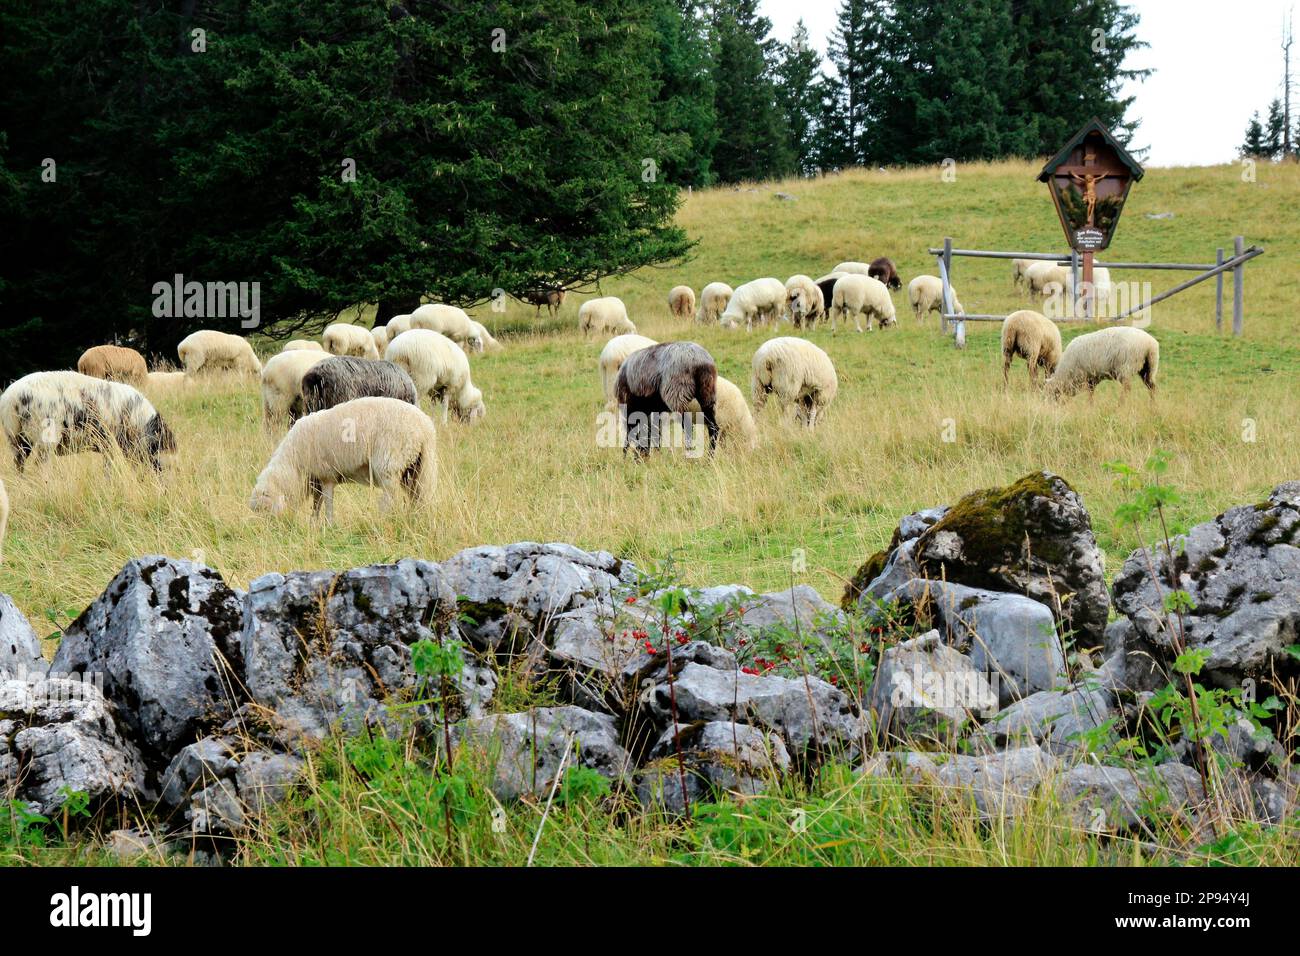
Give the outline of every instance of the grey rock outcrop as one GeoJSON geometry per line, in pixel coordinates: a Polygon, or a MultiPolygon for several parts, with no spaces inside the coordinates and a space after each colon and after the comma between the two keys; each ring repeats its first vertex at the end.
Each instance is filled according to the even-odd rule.
{"type": "Polygon", "coordinates": [[[52,673],[102,680],[104,695],[116,704],[119,728],[134,739],[150,764],[164,763],[176,750],[226,720],[243,697],[238,678],[241,660],[240,641],[242,595],[228,587],[216,571],[189,561],[149,555],[128,562],[105,590],[65,631],[51,666],[52,673]]]}
{"type": "Polygon", "coordinates": [[[877,735],[882,741],[891,740],[907,743],[923,740],[944,744],[954,743],[964,724],[975,716],[996,711],[999,699],[983,674],[968,657],[944,643],[937,630],[886,649],[878,664],[868,703],[877,716],[877,735]]]}
{"type": "Polygon", "coordinates": [[[1235,689],[1248,679],[1260,685],[1275,674],[1283,679],[1300,674],[1300,663],[1285,648],[1300,641],[1300,482],[1290,482],[1276,487],[1264,503],[1230,509],[1211,521],[1196,526],[1174,543],[1173,568],[1163,550],[1148,553],[1137,550],[1128,558],[1114,582],[1115,607],[1125,616],[1106,629],[1106,653],[1123,653],[1125,678],[1134,688],[1156,690],[1168,683],[1174,656],[1174,638],[1180,626],[1175,616],[1164,611],[1171,578],[1190,595],[1196,607],[1182,612],[1187,647],[1209,652],[1199,679],[1210,685],[1235,689]]]}
{"type": "Polygon", "coordinates": [[[41,643],[27,619],[7,594],[0,593],[0,678],[40,677],[49,669],[42,655],[41,643]]]}

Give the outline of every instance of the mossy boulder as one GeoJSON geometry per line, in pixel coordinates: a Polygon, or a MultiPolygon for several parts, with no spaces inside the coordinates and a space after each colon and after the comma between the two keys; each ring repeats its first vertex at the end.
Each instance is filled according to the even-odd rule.
{"type": "Polygon", "coordinates": [[[1020,593],[1049,607],[1056,619],[1077,644],[1088,646],[1100,644],[1108,618],[1110,602],[1104,579],[1104,557],[1093,535],[1090,517],[1077,493],[1063,478],[1046,471],[1028,474],[1007,487],[980,490],[965,496],[919,536],[912,556],[924,576],[980,588],[1020,593]]]}

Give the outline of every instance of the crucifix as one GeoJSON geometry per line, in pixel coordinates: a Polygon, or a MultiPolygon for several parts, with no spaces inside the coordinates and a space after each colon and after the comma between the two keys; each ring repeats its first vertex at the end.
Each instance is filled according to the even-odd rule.
{"type": "Polygon", "coordinates": [[[1086,220],[1084,225],[1091,227],[1095,225],[1095,212],[1097,200],[1096,183],[1110,177],[1111,173],[1101,171],[1096,164],[1096,152],[1090,149],[1085,154],[1083,165],[1078,167],[1059,167],[1057,173],[1065,173],[1073,183],[1080,185],[1086,208],[1086,220]]]}

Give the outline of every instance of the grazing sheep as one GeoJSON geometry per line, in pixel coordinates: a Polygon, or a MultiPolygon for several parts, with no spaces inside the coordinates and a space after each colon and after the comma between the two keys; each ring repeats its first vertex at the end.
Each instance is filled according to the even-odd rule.
{"type": "Polygon", "coordinates": [[[636,328],[629,318],[626,308],[621,299],[612,296],[589,299],[579,307],[579,329],[587,338],[594,332],[620,334],[636,334],[636,328]]]}
{"type": "Polygon", "coordinates": [[[679,285],[672,288],[668,295],[668,304],[671,312],[676,318],[685,319],[693,316],[696,308],[696,301],[694,292],[689,286],[679,285]]]}
{"type": "Polygon", "coordinates": [[[869,267],[868,275],[882,282],[891,290],[899,290],[902,286],[901,279],[893,262],[888,257],[878,257],[872,261],[869,267]]]}
{"type": "Polygon", "coordinates": [[[483,417],[486,411],[481,392],[471,381],[469,360],[462,349],[441,333],[425,329],[413,329],[398,336],[391,341],[384,357],[405,371],[414,382],[417,396],[428,396],[432,404],[443,403],[443,422],[447,423],[449,411],[454,412],[458,420],[472,423],[483,417]]]}
{"type": "Polygon", "coordinates": [[[313,340],[303,339],[294,339],[286,342],[281,349],[282,352],[301,350],[306,351],[313,351],[324,352],[325,350],[322,344],[313,340]]]}
{"type": "Polygon", "coordinates": [[[793,327],[797,329],[805,327],[812,329],[825,310],[825,301],[820,287],[808,276],[799,274],[789,278],[785,284],[787,308],[793,327]]]}
{"type": "Polygon", "coordinates": [[[869,275],[871,266],[866,263],[854,261],[847,261],[839,264],[831,271],[835,273],[869,275]]]}
{"type": "Polygon", "coordinates": [[[1037,260],[1016,258],[1011,260],[1013,271],[1013,286],[1018,289],[1026,286],[1028,270],[1037,260]]]}
{"type": "Polygon", "coordinates": [[[416,406],[388,397],[363,397],[300,418],[280,443],[257,480],[248,505],[255,512],[281,513],[296,506],[310,492],[314,515],[322,513],[325,523],[333,522],[333,491],[337,484],[347,482],[377,486],[383,491],[382,508],[390,508],[395,492],[401,489],[414,504],[429,504],[433,499],[437,482],[436,427],[416,406]]]}
{"type": "Polygon", "coordinates": [[[838,379],[830,358],[823,350],[805,339],[794,337],[777,337],[765,342],[753,356],[751,387],[754,413],[761,413],[769,394],[774,395],[783,412],[792,407],[796,409],[796,419],[813,429],[838,392],[838,379]]]}
{"type": "Polygon", "coordinates": [[[287,419],[290,425],[304,414],[303,378],[314,366],[331,358],[325,351],[296,350],[289,352],[281,352],[267,360],[261,374],[261,388],[263,408],[263,424],[268,429],[281,425],[287,419]]]}
{"type": "Polygon", "coordinates": [[[390,339],[389,331],[386,325],[376,325],[370,331],[371,336],[375,344],[377,355],[382,355],[386,349],[388,343],[390,339]]]}
{"type": "Polygon", "coordinates": [[[674,342],[652,345],[634,352],[627,357],[618,374],[615,395],[625,436],[624,453],[635,437],[638,458],[647,454],[654,437],[650,416],[666,413],[685,415],[690,412],[693,403],[697,403],[708,430],[710,451],[716,450],[719,428],[715,413],[717,373],[715,361],[702,346],[692,342],[674,342]]]}
{"type": "Polygon", "coordinates": [[[1077,336],[1065,348],[1055,372],[1046,383],[1048,393],[1058,398],[1073,395],[1083,388],[1088,390],[1090,401],[1099,382],[1106,380],[1116,380],[1129,392],[1132,377],[1140,377],[1154,400],[1159,362],[1159,343],[1149,333],[1137,328],[1120,326],[1107,328],[1077,336]]]}
{"type": "Polygon", "coordinates": [[[1025,272],[1030,294],[1045,297],[1061,294],[1070,287],[1072,281],[1070,269],[1053,262],[1043,260],[1032,263],[1025,272]]]}
{"type": "MultiPolygon", "coordinates": [[[[748,405],[741,390],[733,383],[719,375],[716,382],[714,412],[718,427],[718,441],[720,445],[748,450],[756,449],[758,440],[757,429],[748,405]]],[[[698,402],[691,402],[690,411],[694,413],[702,411],[698,402]]]]}
{"type": "Polygon", "coordinates": [[[716,324],[727,308],[734,291],[730,285],[722,282],[713,282],[706,285],[701,293],[696,321],[702,324],[716,324]]]}
{"type": "Polygon", "coordinates": [[[186,386],[189,381],[183,371],[149,371],[147,375],[144,387],[151,392],[170,392],[186,386]]]}
{"type": "Polygon", "coordinates": [[[52,451],[58,456],[87,450],[107,455],[115,448],[131,460],[149,464],[157,471],[161,471],[160,453],[176,451],[175,436],[151,403],[134,387],[67,371],[32,373],[13,382],[0,397],[0,419],[11,446],[19,472],[34,449],[40,462],[52,451]]]}
{"type": "Polygon", "coordinates": [[[814,281],[814,283],[822,293],[824,307],[823,311],[825,312],[833,301],[834,287],[838,279],[849,273],[833,272],[814,281]]]}
{"type": "Polygon", "coordinates": [[[133,349],[114,345],[99,345],[86,350],[78,360],[77,371],[85,375],[112,381],[123,382],[138,387],[143,384],[147,376],[147,365],[142,354],[133,349]]]}
{"type": "Polygon", "coordinates": [[[336,355],[314,365],[303,375],[301,385],[303,412],[308,415],[361,397],[387,397],[419,406],[414,383],[408,374],[394,363],[384,360],[367,360],[336,355]]]}
{"type": "Polygon", "coordinates": [[[326,352],[334,355],[353,356],[370,359],[376,359],[380,357],[370,330],[358,325],[343,323],[334,323],[325,328],[322,339],[326,352]]]}
{"type": "Polygon", "coordinates": [[[1037,384],[1037,370],[1041,367],[1047,377],[1053,374],[1060,360],[1062,352],[1061,335],[1056,323],[1038,312],[1030,310],[1020,310],[1009,314],[1002,324],[1001,337],[1001,347],[1004,363],[1004,385],[1009,383],[1009,368],[1014,358],[1019,357],[1027,360],[1031,384],[1037,384]]]}
{"type": "MultiPolygon", "coordinates": [[[[943,309],[942,280],[938,277],[930,275],[919,275],[909,282],[908,297],[917,321],[921,322],[926,315],[932,311],[942,314],[943,309]]],[[[949,286],[955,315],[965,311],[958,298],[955,287],[949,286]]]]}
{"type": "Polygon", "coordinates": [[[471,331],[470,345],[473,350],[481,353],[485,351],[503,351],[503,347],[490,333],[483,325],[472,318],[469,323],[471,331]]]}
{"type": "MultiPolygon", "coordinates": [[[[1094,300],[1093,315],[1103,313],[1110,300],[1111,294],[1111,279],[1108,267],[1094,267],[1092,284],[1094,300]]],[[[1072,295],[1074,287],[1072,269],[1065,269],[1065,287],[1072,295]]],[[[1079,276],[1082,282],[1082,271],[1079,276]]]]}
{"type": "Polygon", "coordinates": [[[422,305],[411,314],[411,329],[423,329],[438,332],[460,345],[463,350],[468,351],[472,349],[473,330],[468,315],[460,308],[440,303],[422,305]]]}
{"type": "Polygon", "coordinates": [[[387,322],[386,327],[388,334],[388,340],[390,344],[398,335],[411,329],[411,314],[400,314],[394,316],[387,322]]]}
{"type": "Polygon", "coordinates": [[[607,409],[612,410],[616,407],[616,384],[619,371],[626,358],[634,352],[658,344],[655,340],[636,334],[624,334],[610,339],[603,348],[599,358],[599,367],[601,375],[602,389],[605,396],[607,409]]]}
{"type": "Polygon", "coordinates": [[[835,283],[832,304],[829,314],[832,333],[836,331],[837,321],[846,321],[851,317],[857,331],[862,332],[860,317],[866,317],[868,331],[872,330],[872,317],[878,318],[880,328],[896,324],[896,314],[894,304],[884,283],[869,276],[851,273],[842,277],[835,283]]]}
{"type": "Polygon", "coordinates": [[[771,320],[774,324],[778,321],[786,300],[786,285],[776,278],[765,277],[747,282],[736,288],[719,320],[720,325],[733,328],[743,322],[747,331],[751,331],[756,318],[760,322],[771,320]]]}
{"type": "Polygon", "coordinates": [[[0,481],[0,563],[3,563],[3,548],[10,508],[9,501],[4,483],[1,479],[0,481]]]}
{"type": "Polygon", "coordinates": [[[560,288],[554,288],[541,290],[525,291],[516,297],[522,301],[535,306],[535,317],[540,317],[540,309],[544,304],[547,308],[549,317],[554,318],[558,313],[567,295],[567,290],[560,288]]]}
{"type": "Polygon", "coordinates": [[[186,373],[190,375],[226,369],[248,374],[258,374],[261,370],[261,364],[248,341],[240,336],[207,329],[194,332],[182,340],[177,347],[178,355],[186,373]]]}

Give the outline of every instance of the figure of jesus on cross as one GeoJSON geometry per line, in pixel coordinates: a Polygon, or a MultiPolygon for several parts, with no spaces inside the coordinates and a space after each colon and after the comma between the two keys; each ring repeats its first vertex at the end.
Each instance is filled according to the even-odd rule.
{"type": "Polygon", "coordinates": [[[1101,172],[1096,165],[1096,153],[1088,150],[1085,154],[1083,167],[1062,167],[1057,171],[1067,174],[1070,180],[1080,186],[1086,208],[1086,226],[1095,226],[1095,213],[1097,198],[1096,183],[1109,177],[1111,173],[1101,172]]]}

